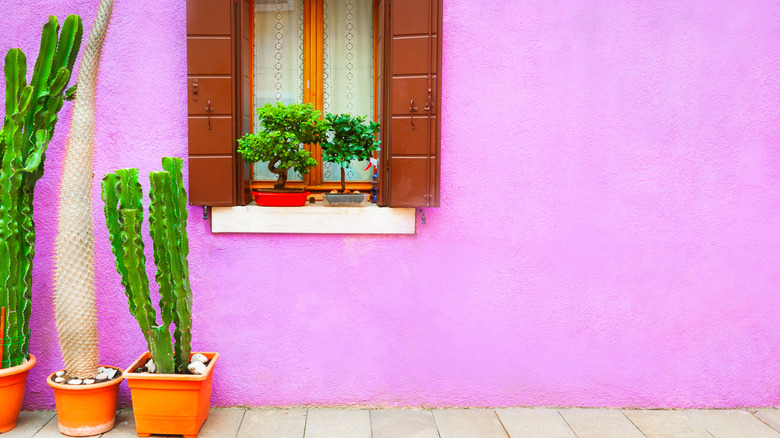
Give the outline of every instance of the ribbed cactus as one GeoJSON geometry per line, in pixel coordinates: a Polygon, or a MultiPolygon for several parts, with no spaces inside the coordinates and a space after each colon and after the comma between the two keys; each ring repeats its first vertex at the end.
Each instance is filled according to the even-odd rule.
{"type": "Polygon", "coordinates": [[[21,364],[29,355],[29,322],[31,311],[32,266],[34,254],[35,234],[33,216],[33,196],[36,183],[43,176],[46,151],[58,120],[57,112],[63,107],[64,99],[72,93],[73,89],[66,90],[81,43],[82,23],[78,16],[72,15],[66,18],[61,30],[56,17],[51,16],[43,28],[40,49],[30,84],[27,84],[27,67],[25,54],[18,48],[10,49],[6,55],[4,69],[6,82],[5,115],[0,137],[0,287],[0,307],[6,307],[6,322],[3,337],[3,359],[0,369],[21,364]]]}
{"type": "Polygon", "coordinates": [[[112,251],[116,258],[116,266],[126,293],[130,310],[137,321],[144,335],[153,360],[159,372],[168,374],[186,372],[191,348],[191,315],[192,299],[187,258],[188,252],[186,196],[182,178],[182,159],[166,157],[161,160],[164,171],[152,172],[150,176],[150,188],[149,224],[157,273],[155,277],[159,287],[162,324],[157,324],[156,313],[151,301],[149,282],[145,268],[144,244],[142,238],[143,209],[142,204],[142,188],[138,183],[138,169],[122,169],[105,176],[102,181],[102,198],[105,204],[105,214],[112,251]],[[171,341],[170,325],[175,324],[175,347],[171,341]]]}

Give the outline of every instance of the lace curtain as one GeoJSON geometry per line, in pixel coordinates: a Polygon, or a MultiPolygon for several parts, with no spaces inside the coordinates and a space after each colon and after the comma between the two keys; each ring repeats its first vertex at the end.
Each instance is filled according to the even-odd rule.
{"type": "MultiPolygon", "coordinates": [[[[374,52],[373,31],[373,0],[324,0],[323,46],[323,108],[325,113],[348,113],[354,115],[368,116],[366,120],[373,120],[373,58],[374,52]]],[[[370,170],[363,171],[369,163],[363,161],[351,163],[346,172],[346,181],[370,181],[372,176],[370,170]]],[[[323,163],[323,181],[341,181],[340,165],[333,163],[323,163]]]]}
{"type": "MultiPolygon", "coordinates": [[[[267,103],[282,102],[286,104],[303,102],[303,75],[304,11],[303,0],[255,0],[254,71],[254,82],[253,87],[255,108],[259,108],[267,103]]],[[[266,161],[254,165],[254,180],[275,180],[277,176],[268,170],[266,161]]],[[[302,181],[302,176],[291,169],[288,173],[288,181],[302,181]]],[[[255,112],[255,131],[259,131],[259,120],[255,112]]]]}
{"type": "MultiPolygon", "coordinates": [[[[325,113],[345,113],[368,116],[368,120],[373,120],[373,43],[373,0],[323,0],[323,109],[325,113]]],[[[255,0],[254,106],[259,107],[269,102],[298,103],[303,101],[303,77],[304,11],[303,0],[255,0]]],[[[347,181],[371,181],[371,172],[363,170],[368,162],[354,162],[346,171],[347,181]]],[[[325,162],[322,171],[323,181],[340,181],[340,170],[338,165],[325,162]]],[[[256,163],[254,174],[254,180],[274,180],[276,176],[267,170],[267,163],[256,163]]],[[[302,176],[290,170],[289,179],[301,181],[302,176]]],[[[260,126],[255,119],[256,129],[260,126]]]]}

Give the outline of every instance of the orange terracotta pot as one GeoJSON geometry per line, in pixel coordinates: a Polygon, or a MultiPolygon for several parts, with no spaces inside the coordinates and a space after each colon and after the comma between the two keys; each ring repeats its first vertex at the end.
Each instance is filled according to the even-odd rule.
{"type": "Polygon", "coordinates": [[[148,351],[126,370],[125,377],[130,387],[137,434],[140,437],[147,437],[152,434],[173,435],[182,435],[186,438],[196,438],[209,413],[214,367],[219,357],[218,353],[202,353],[210,360],[204,375],[135,373],[133,371],[142,366],[150,359],[148,351]]]}
{"type": "Polygon", "coordinates": [[[25,391],[26,381],[29,371],[36,363],[36,358],[31,353],[27,362],[17,366],[0,370],[0,433],[6,432],[12,429],[16,426],[18,415],[21,409],[25,391]]]}
{"type": "Polygon", "coordinates": [[[52,373],[47,379],[47,383],[52,387],[54,391],[59,431],[63,434],[70,436],[89,436],[98,435],[112,429],[115,425],[119,385],[123,379],[122,375],[107,382],[88,385],[66,385],[55,383],[53,379],[56,373],[52,373]]]}

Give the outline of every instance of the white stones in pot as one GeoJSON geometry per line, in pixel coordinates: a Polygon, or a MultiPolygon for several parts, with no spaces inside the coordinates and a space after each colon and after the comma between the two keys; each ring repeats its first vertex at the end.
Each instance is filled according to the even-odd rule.
{"type": "Polygon", "coordinates": [[[201,375],[205,373],[207,368],[205,364],[202,362],[198,361],[194,361],[188,365],[188,370],[193,374],[197,375],[201,375]]]}
{"type": "Polygon", "coordinates": [[[200,353],[195,353],[197,354],[193,354],[190,360],[190,363],[199,362],[204,364],[208,362],[208,358],[204,355],[200,353]]]}

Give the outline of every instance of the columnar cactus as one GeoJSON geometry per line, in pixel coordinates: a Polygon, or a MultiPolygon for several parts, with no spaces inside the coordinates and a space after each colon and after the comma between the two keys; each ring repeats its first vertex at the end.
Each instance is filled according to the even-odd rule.
{"type": "Polygon", "coordinates": [[[116,258],[116,266],[126,293],[130,310],[137,321],[144,335],[153,360],[159,373],[186,373],[191,347],[191,317],[192,297],[189,279],[186,197],[182,179],[182,159],[166,157],[162,159],[163,171],[151,172],[150,207],[149,223],[157,272],[155,278],[159,287],[162,324],[157,324],[156,313],[151,301],[149,282],[145,267],[144,245],[141,232],[143,219],[142,188],[138,182],[138,169],[122,169],[105,176],[102,181],[102,198],[105,204],[105,214],[112,251],[116,258]],[[175,324],[175,347],[171,344],[170,325],[175,324]]]}
{"type": "Polygon", "coordinates": [[[32,268],[34,254],[35,234],[33,215],[33,196],[36,183],[43,176],[46,151],[58,120],[57,112],[63,107],[64,101],[73,92],[73,88],[66,90],[80,46],[82,34],[82,22],[78,16],[72,15],[66,18],[61,30],[56,17],[51,16],[43,28],[40,49],[30,84],[27,84],[27,67],[25,54],[18,48],[10,49],[5,58],[6,93],[5,98],[5,115],[0,137],[0,306],[6,308],[6,317],[1,368],[19,365],[28,357],[30,331],[32,268]]]}
{"type": "Polygon", "coordinates": [[[113,8],[113,0],[99,0],[97,14],[84,51],[78,74],[78,90],[76,94],[66,146],[62,176],[60,183],[55,266],[55,314],[60,345],[67,376],[82,379],[94,377],[98,369],[97,328],[97,311],[95,301],[94,230],[92,214],[93,151],[95,144],[95,101],[98,72],[102,49],[113,8]]]}

